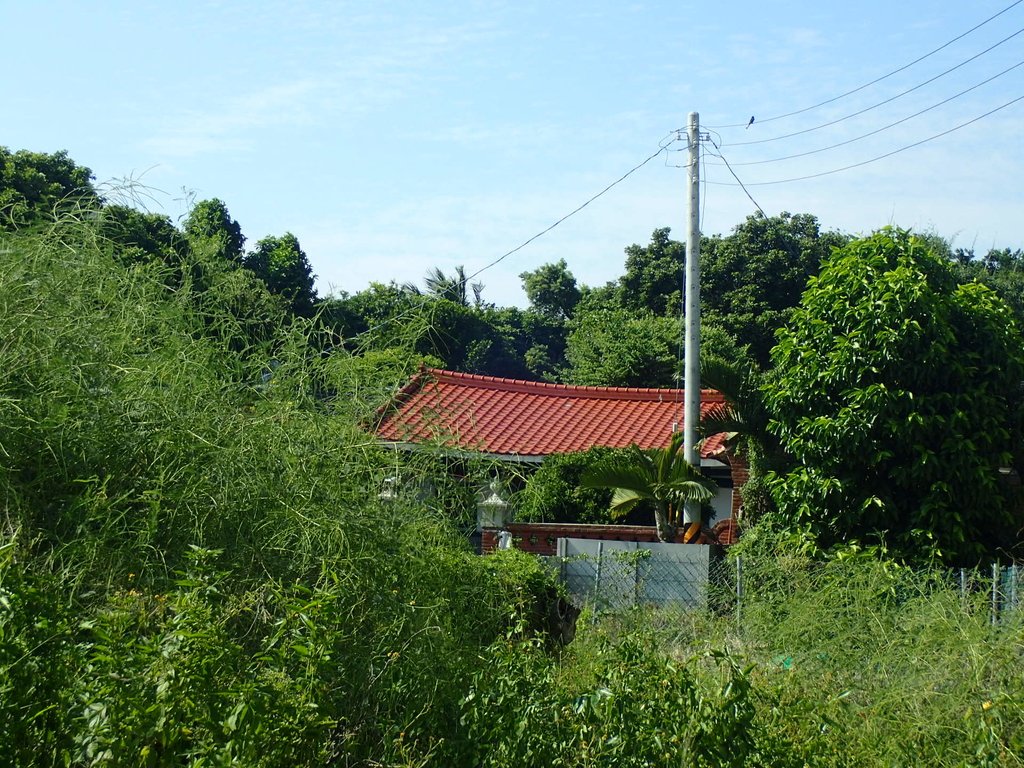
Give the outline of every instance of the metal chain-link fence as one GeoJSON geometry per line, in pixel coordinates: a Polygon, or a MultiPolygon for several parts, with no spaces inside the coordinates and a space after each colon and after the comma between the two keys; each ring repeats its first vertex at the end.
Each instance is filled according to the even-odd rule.
{"type": "Polygon", "coordinates": [[[619,610],[639,605],[672,606],[691,609],[704,609],[720,603],[723,595],[730,596],[735,584],[726,572],[732,567],[717,552],[717,548],[704,545],[683,545],[605,541],[565,540],[572,543],[561,545],[560,556],[547,558],[549,565],[556,570],[576,605],[590,604],[599,610],[619,610]]]}
{"type": "Polygon", "coordinates": [[[971,596],[985,593],[988,597],[989,609],[992,623],[996,623],[1013,612],[1020,610],[1024,595],[1024,568],[1015,564],[1007,566],[994,563],[988,568],[970,569],[959,569],[951,574],[951,580],[960,592],[962,600],[966,603],[971,596]]]}
{"type": "MultiPolygon", "coordinates": [[[[548,565],[557,571],[573,602],[578,606],[589,605],[600,611],[617,611],[640,605],[668,606],[700,610],[711,609],[719,613],[734,613],[737,619],[741,618],[746,598],[755,599],[757,590],[766,589],[763,563],[756,577],[748,578],[743,557],[725,558],[718,548],[700,545],[642,544],[626,542],[568,540],[576,543],[560,546],[560,556],[546,558],[548,565]]],[[[1024,566],[993,564],[987,567],[940,572],[920,572],[919,586],[959,590],[965,609],[980,610],[983,604],[994,624],[1024,608],[1024,566]]]]}

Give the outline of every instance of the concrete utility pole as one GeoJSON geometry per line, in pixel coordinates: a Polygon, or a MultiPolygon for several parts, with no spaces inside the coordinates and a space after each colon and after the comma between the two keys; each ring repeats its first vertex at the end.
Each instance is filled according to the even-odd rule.
{"type": "MultiPolygon", "coordinates": [[[[689,150],[687,168],[689,187],[689,218],[686,245],[685,291],[684,296],[685,316],[684,379],[685,398],[684,407],[684,456],[688,464],[700,470],[700,462],[697,434],[700,417],[701,390],[699,368],[700,326],[700,290],[699,267],[700,240],[699,221],[699,115],[695,111],[688,114],[687,138],[689,150]]],[[[700,504],[692,501],[685,504],[683,522],[687,524],[701,521],[700,504]]]]}

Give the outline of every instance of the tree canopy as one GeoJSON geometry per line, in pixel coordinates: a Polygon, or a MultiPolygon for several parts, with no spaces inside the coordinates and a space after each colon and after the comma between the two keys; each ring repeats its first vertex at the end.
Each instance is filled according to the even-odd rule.
{"type": "Polygon", "coordinates": [[[453,275],[449,275],[439,267],[432,267],[426,274],[424,278],[424,289],[420,289],[416,284],[409,283],[404,286],[405,290],[416,295],[424,295],[440,299],[444,299],[463,306],[470,306],[469,289],[474,295],[474,305],[479,307],[482,303],[482,293],[484,286],[481,282],[468,283],[464,266],[456,265],[453,275]]]}
{"type": "Polygon", "coordinates": [[[1017,540],[1023,521],[1017,492],[1004,478],[1019,470],[1022,433],[1021,384],[1024,379],[1024,340],[1008,305],[979,283],[957,284],[950,263],[907,232],[888,230],[854,242],[837,253],[811,282],[772,354],[774,373],[764,388],[774,430],[796,465],[773,481],[775,501],[786,524],[809,529],[824,544],[850,539],[879,543],[909,558],[928,552],[949,562],[972,563],[986,553],[1017,540]]]}
{"type": "Polygon", "coordinates": [[[245,267],[261,278],[271,292],[284,298],[293,314],[301,316],[312,316],[316,297],[312,268],[296,237],[291,232],[279,237],[269,236],[260,240],[252,251],[246,255],[243,263],[245,267]]]}
{"type": "Polygon", "coordinates": [[[31,152],[26,150],[12,151],[0,145],[0,231],[18,229],[52,219],[55,214],[65,209],[94,207],[100,200],[92,184],[93,174],[89,168],[77,165],[64,150],[52,153],[31,152]]]}
{"type": "Polygon", "coordinates": [[[193,251],[209,250],[212,254],[238,264],[243,262],[245,238],[239,224],[232,219],[224,202],[218,199],[211,199],[199,202],[193,207],[185,221],[183,229],[193,251]]]}
{"type": "Polygon", "coordinates": [[[174,267],[178,266],[188,250],[188,242],[166,215],[140,211],[124,205],[106,205],[101,210],[98,218],[100,235],[113,245],[121,263],[128,264],[157,260],[174,267]]]}
{"type": "Polygon", "coordinates": [[[817,274],[821,261],[829,256],[833,249],[847,243],[848,237],[834,232],[821,233],[817,218],[808,214],[782,214],[767,218],[760,214],[749,217],[726,237],[717,236],[703,239],[701,249],[701,287],[702,311],[750,349],[753,358],[761,367],[768,363],[776,331],[784,325],[792,309],[797,305],[810,277],[817,274]]]}
{"type": "Polygon", "coordinates": [[[647,246],[631,245],[626,248],[625,270],[619,282],[619,299],[623,307],[634,311],[645,310],[658,315],[676,314],[681,306],[685,260],[685,244],[669,239],[671,228],[658,228],[652,233],[651,240],[647,246]]]}
{"type": "Polygon", "coordinates": [[[569,270],[565,258],[556,263],[543,265],[534,270],[524,272],[520,274],[525,292],[532,308],[539,313],[552,318],[567,319],[571,317],[576,306],[580,302],[581,295],[575,278],[569,270]]]}
{"type": "Polygon", "coordinates": [[[622,307],[599,305],[595,307],[581,304],[570,326],[565,355],[570,366],[566,373],[571,383],[583,385],[614,386],[672,386],[679,367],[680,324],[675,318],[658,316],[648,312],[634,312],[622,307]]]}

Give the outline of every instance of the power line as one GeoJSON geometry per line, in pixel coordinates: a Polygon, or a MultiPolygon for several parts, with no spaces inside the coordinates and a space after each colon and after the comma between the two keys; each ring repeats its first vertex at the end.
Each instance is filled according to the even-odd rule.
{"type": "Polygon", "coordinates": [[[882,132],[917,117],[946,104],[998,78],[1019,67],[1024,66],[1023,60],[999,73],[956,94],[915,113],[877,129],[850,139],[822,148],[771,159],[733,163],[737,166],[746,166],[773,163],[803,157],[841,147],[882,132]]]}
{"type": "Polygon", "coordinates": [[[494,266],[552,230],[571,217],[578,213],[643,167],[649,162],[661,154],[673,143],[679,139],[677,137],[671,139],[667,145],[664,138],[657,151],[652,154],[603,189],[570,212],[563,216],[552,224],[531,237],[519,245],[503,254],[466,278],[467,282],[494,266]]]}
{"type": "MultiPolygon", "coordinates": [[[[866,165],[892,156],[954,132],[981,120],[1018,102],[1024,100],[1024,94],[972,119],[939,133],[879,156],[843,167],[809,175],[765,182],[752,182],[748,186],[765,186],[799,181],[817,178],[841,172],[866,165]]],[[[729,182],[709,182],[705,183],[723,186],[737,186],[729,182]]]]}
{"type": "MultiPolygon", "coordinates": [[[[1024,0],[1017,0],[970,29],[920,57],[871,81],[839,95],[798,110],[758,120],[758,124],[770,122],[801,114],[837,101],[867,88],[907,69],[937,53],[963,38],[1007,12],[1024,1],[1024,0]]],[[[736,128],[745,127],[749,124],[745,122],[718,126],[712,126],[718,128],[736,128]]]]}
{"type": "Polygon", "coordinates": [[[937,75],[902,92],[882,101],[840,118],[809,128],[770,138],[729,143],[729,146],[743,146],[767,143],[805,134],[831,126],[860,115],[889,103],[925,86],[946,75],[962,67],[1024,32],[1023,27],[997,43],[937,75]]]}
{"type": "MultiPolygon", "coordinates": [[[[657,150],[600,191],[547,227],[460,281],[467,284],[473,279],[554,229],[568,219],[575,215],[638,171],[669,148],[672,144],[680,140],[679,131],[671,131],[660,142],[657,150]]],[[[349,341],[353,341],[410,316],[424,307],[431,301],[432,297],[423,297],[418,305],[402,312],[349,338],[349,341]]]]}
{"type": "Polygon", "coordinates": [[[767,215],[757,201],[753,197],[747,188],[739,178],[727,160],[721,152],[720,148],[713,140],[712,143],[717,151],[716,156],[723,160],[727,168],[748,197],[762,215],[768,219],[767,215]]]}

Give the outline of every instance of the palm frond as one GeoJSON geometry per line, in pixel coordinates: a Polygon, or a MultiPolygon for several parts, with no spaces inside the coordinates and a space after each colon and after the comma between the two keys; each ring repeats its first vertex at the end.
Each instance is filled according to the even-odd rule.
{"type": "Polygon", "coordinates": [[[660,495],[671,500],[675,504],[691,501],[702,503],[709,501],[715,497],[717,488],[711,480],[706,478],[696,479],[680,480],[664,484],[660,490],[660,495]]]}
{"type": "Polygon", "coordinates": [[[626,515],[631,511],[641,502],[645,500],[644,496],[632,490],[624,488],[615,488],[609,508],[614,517],[620,517],[626,515]]]}
{"type": "Polygon", "coordinates": [[[739,411],[728,402],[715,408],[710,409],[701,417],[700,432],[704,437],[721,433],[729,433],[734,434],[746,431],[746,423],[739,411]]]}
{"type": "Polygon", "coordinates": [[[607,488],[626,489],[639,493],[649,495],[653,476],[648,468],[628,461],[625,458],[611,461],[590,469],[581,477],[581,486],[588,488],[607,488]]]}
{"type": "Polygon", "coordinates": [[[731,403],[735,404],[742,401],[747,390],[753,372],[748,365],[734,363],[715,357],[702,357],[700,361],[700,379],[702,383],[718,391],[731,403]]]}

